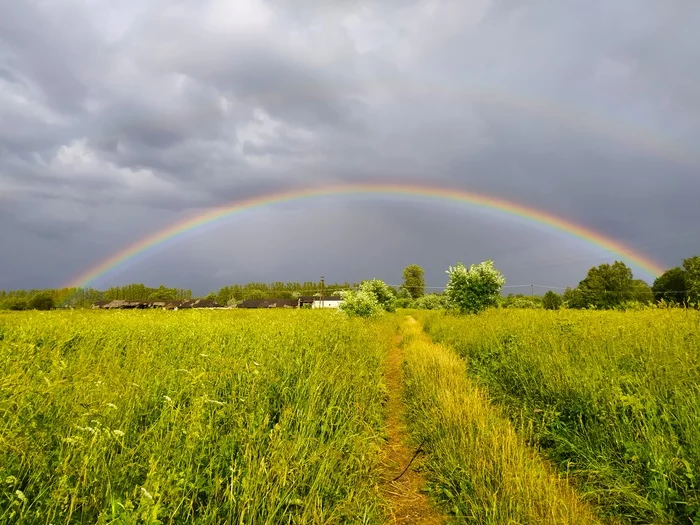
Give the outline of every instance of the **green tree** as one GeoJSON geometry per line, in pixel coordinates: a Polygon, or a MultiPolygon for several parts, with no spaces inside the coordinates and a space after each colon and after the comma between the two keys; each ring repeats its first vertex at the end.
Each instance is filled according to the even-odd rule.
{"type": "Polygon", "coordinates": [[[680,267],[676,267],[667,271],[656,279],[652,287],[655,301],[664,301],[668,303],[686,304],[688,300],[688,293],[686,279],[686,273],[684,269],[680,267]]]}
{"type": "Polygon", "coordinates": [[[406,267],[403,271],[404,282],[403,286],[409,293],[413,299],[423,296],[425,293],[425,286],[424,271],[421,266],[414,264],[406,267]]]}
{"type": "Polygon", "coordinates": [[[560,309],[564,301],[561,295],[551,290],[549,290],[544,294],[543,299],[543,305],[545,309],[550,310],[556,310],[560,309]]]}
{"type": "Polygon", "coordinates": [[[688,302],[698,307],[700,306],[700,256],[693,256],[695,257],[688,258],[683,261],[683,267],[686,273],[686,281],[688,293],[688,302]]]}
{"type": "Polygon", "coordinates": [[[583,294],[579,288],[567,288],[562,295],[562,297],[564,304],[567,308],[578,309],[586,308],[587,305],[584,298],[583,294]]]}
{"type": "Polygon", "coordinates": [[[650,286],[644,281],[640,279],[636,279],[632,281],[632,300],[638,302],[642,304],[651,304],[654,300],[654,295],[650,286]]]}
{"type": "Polygon", "coordinates": [[[409,291],[402,285],[398,288],[397,295],[397,299],[406,299],[411,300],[412,298],[409,291]]]}
{"type": "Polygon", "coordinates": [[[606,309],[617,307],[628,301],[633,300],[635,287],[633,274],[630,268],[620,261],[616,261],[611,265],[606,263],[590,269],[585,279],[580,282],[578,288],[583,296],[584,304],[606,309]]]}
{"type": "Polygon", "coordinates": [[[50,293],[46,292],[40,292],[33,295],[27,304],[28,309],[43,310],[50,310],[54,308],[54,300],[50,293]]]}
{"type": "Polygon", "coordinates": [[[445,293],[451,306],[457,309],[462,313],[477,313],[490,306],[495,306],[498,302],[502,287],[505,283],[505,278],[494,266],[490,259],[477,265],[471,265],[468,270],[460,261],[455,267],[450,267],[447,271],[449,278],[445,293]]]}

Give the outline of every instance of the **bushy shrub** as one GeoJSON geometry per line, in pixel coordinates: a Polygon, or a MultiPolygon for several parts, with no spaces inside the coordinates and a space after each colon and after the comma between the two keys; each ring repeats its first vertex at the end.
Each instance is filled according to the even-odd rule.
{"type": "Polygon", "coordinates": [[[340,305],[340,309],[347,314],[363,317],[376,317],[385,311],[390,312],[394,312],[396,308],[396,299],[394,294],[388,285],[379,279],[371,279],[361,283],[358,291],[345,291],[340,293],[343,301],[340,305]]]}
{"type": "Polygon", "coordinates": [[[433,294],[429,294],[418,298],[413,301],[411,305],[412,308],[421,309],[432,310],[443,309],[448,307],[447,297],[443,295],[433,294]]]}
{"type": "Polygon", "coordinates": [[[42,310],[50,310],[54,308],[54,300],[52,296],[45,292],[41,292],[34,295],[29,301],[27,305],[29,309],[42,310]]]}
{"type": "Polygon", "coordinates": [[[494,266],[490,259],[477,265],[472,265],[467,269],[461,262],[447,270],[449,281],[445,293],[451,307],[455,308],[462,313],[477,313],[488,307],[497,305],[502,287],[505,283],[505,278],[494,266]]]}
{"type": "Polygon", "coordinates": [[[351,290],[339,292],[343,300],[339,306],[341,311],[350,316],[356,316],[369,318],[381,315],[385,311],[373,293],[365,290],[352,291],[351,290]]]}
{"type": "Polygon", "coordinates": [[[394,304],[395,308],[411,308],[413,303],[413,301],[409,298],[400,298],[393,302],[395,303],[394,304]]]}
{"type": "Polygon", "coordinates": [[[513,298],[508,298],[504,299],[501,303],[501,307],[506,308],[516,308],[527,309],[531,308],[540,309],[544,306],[540,302],[532,298],[526,297],[517,297],[513,298]]]}
{"type": "Polygon", "coordinates": [[[552,310],[557,310],[561,308],[563,304],[563,299],[561,295],[551,290],[548,290],[543,297],[543,305],[545,309],[552,310]]]}

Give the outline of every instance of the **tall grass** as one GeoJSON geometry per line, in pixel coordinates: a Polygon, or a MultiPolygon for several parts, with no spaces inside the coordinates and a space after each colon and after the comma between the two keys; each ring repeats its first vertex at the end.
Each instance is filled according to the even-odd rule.
{"type": "Polygon", "coordinates": [[[633,312],[497,310],[466,318],[425,314],[426,327],[435,340],[450,345],[467,359],[469,373],[487,390],[491,398],[506,407],[517,425],[554,460],[561,471],[574,478],[585,498],[606,513],[629,523],[700,523],[700,312],[677,310],[649,310],[633,312]]]}
{"type": "Polygon", "coordinates": [[[0,314],[0,523],[257,523],[380,523],[383,517],[382,504],[374,487],[383,426],[381,360],[391,335],[374,324],[317,311],[235,312],[84,312],[0,314]]]}
{"type": "Polygon", "coordinates": [[[536,524],[583,524],[597,523],[596,519],[563,480],[557,477],[515,431],[508,419],[497,409],[490,406],[487,398],[468,378],[465,363],[452,351],[430,342],[418,323],[405,325],[404,344],[406,395],[410,426],[417,442],[422,443],[428,453],[425,466],[433,496],[462,523],[497,524],[519,523],[536,524]]]}

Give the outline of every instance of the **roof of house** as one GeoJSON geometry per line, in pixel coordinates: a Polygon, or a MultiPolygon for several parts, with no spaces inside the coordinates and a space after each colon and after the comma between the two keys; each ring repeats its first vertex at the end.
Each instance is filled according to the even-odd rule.
{"type": "Polygon", "coordinates": [[[237,308],[273,308],[294,307],[298,306],[298,299],[272,299],[248,299],[243,301],[237,305],[237,308]]]}
{"type": "Polygon", "coordinates": [[[192,300],[183,301],[179,308],[213,308],[220,307],[219,303],[215,300],[209,299],[196,299],[192,300]]]}

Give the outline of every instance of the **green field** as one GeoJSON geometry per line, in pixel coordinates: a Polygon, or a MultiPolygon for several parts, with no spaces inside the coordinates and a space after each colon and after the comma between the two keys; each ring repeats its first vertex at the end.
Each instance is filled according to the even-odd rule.
{"type": "Polygon", "coordinates": [[[198,311],[93,312],[0,314],[0,523],[278,523],[381,523],[382,504],[374,488],[383,426],[381,360],[387,344],[380,326],[317,311],[238,312],[198,311]]]}
{"type": "Polygon", "coordinates": [[[348,319],[338,312],[311,310],[109,311],[0,312],[0,524],[272,523],[391,523],[391,506],[384,489],[383,459],[387,432],[385,359],[402,336],[403,397],[412,450],[423,444],[419,465],[433,505],[455,523],[698,523],[700,518],[700,312],[680,309],[619,312],[516,310],[505,309],[468,317],[406,310],[377,320],[348,319]]]}
{"type": "Polygon", "coordinates": [[[433,339],[454,348],[466,360],[470,375],[487,391],[492,401],[505,407],[521,433],[544,450],[562,472],[573,478],[585,500],[597,506],[603,513],[618,516],[631,523],[700,523],[700,312],[680,309],[652,310],[633,312],[495,310],[470,318],[439,315],[427,316],[426,326],[433,339]]]}

